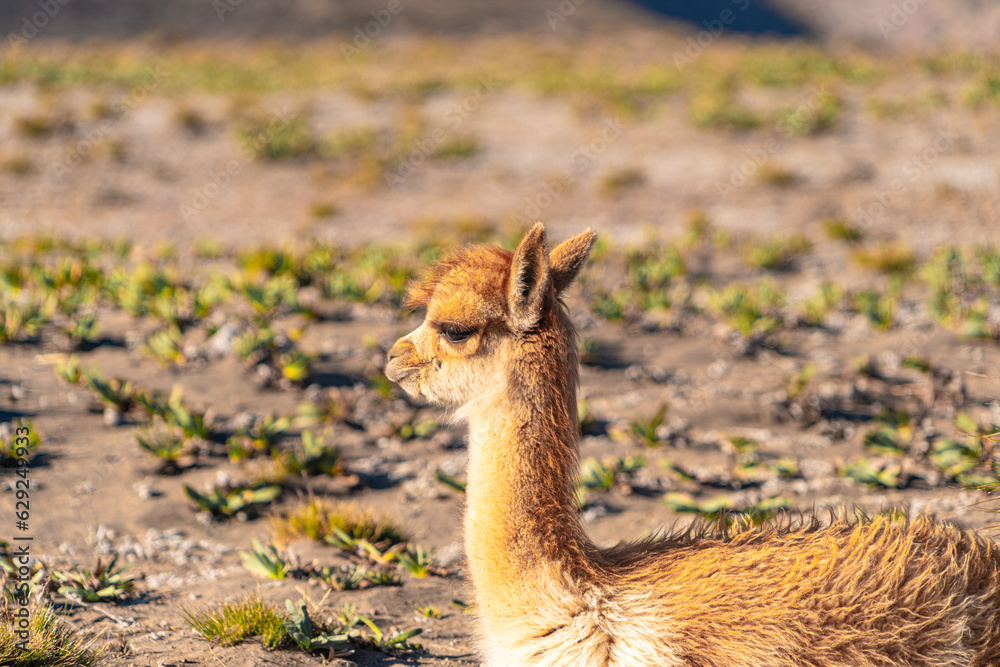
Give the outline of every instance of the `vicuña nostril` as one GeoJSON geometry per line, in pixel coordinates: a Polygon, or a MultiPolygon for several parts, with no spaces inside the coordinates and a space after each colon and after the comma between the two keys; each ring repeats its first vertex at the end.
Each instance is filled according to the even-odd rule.
{"type": "Polygon", "coordinates": [[[388,362],[392,362],[395,359],[403,355],[403,350],[402,346],[397,343],[387,353],[387,358],[388,362]]]}

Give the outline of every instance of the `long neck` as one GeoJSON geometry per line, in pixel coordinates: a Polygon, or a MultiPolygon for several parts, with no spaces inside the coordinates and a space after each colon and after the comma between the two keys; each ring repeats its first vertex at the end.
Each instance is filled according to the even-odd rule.
{"type": "Polygon", "coordinates": [[[571,326],[561,307],[552,309],[549,321],[519,347],[519,356],[507,375],[505,387],[490,404],[470,412],[470,456],[466,524],[466,547],[481,616],[487,619],[517,614],[519,609],[531,609],[538,593],[555,579],[582,576],[595,550],[586,537],[574,506],[575,480],[578,473],[577,356],[571,326]]]}

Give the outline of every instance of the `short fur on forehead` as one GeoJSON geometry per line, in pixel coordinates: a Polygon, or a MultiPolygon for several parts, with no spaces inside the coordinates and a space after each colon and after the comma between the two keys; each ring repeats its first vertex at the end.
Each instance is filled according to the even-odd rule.
{"type": "Polygon", "coordinates": [[[404,306],[411,310],[427,308],[438,287],[445,283],[457,285],[473,285],[487,281],[495,284],[481,285],[493,290],[476,290],[482,293],[496,292],[506,279],[509,274],[512,256],[511,252],[500,247],[489,245],[476,245],[461,248],[434,263],[419,280],[412,283],[408,288],[404,306]]]}

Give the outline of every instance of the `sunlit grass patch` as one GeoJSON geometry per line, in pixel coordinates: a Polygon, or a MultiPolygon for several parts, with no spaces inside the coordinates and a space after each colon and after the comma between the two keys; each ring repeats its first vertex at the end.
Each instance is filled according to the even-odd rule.
{"type": "Polygon", "coordinates": [[[764,123],[764,118],[759,114],[741,105],[734,94],[727,90],[706,90],[694,95],[690,103],[690,118],[696,126],[704,128],[724,128],[736,130],[750,130],[758,128],[764,123]]]}
{"type": "Polygon", "coordinates": [[[773,281],[762,280],[752,285],[732,283],[718,290],[709,291],[709,307],[723,317],[735,331],[748,340],[757,340],[778,329],[783,321],[781,310],[785,302],[785,292],[774,285],[773,281]]]}
{"type": "Polygon", "coordinates": [[[353,504],[338,503],[319,498],[310,498],[305,502],[272,519],[276,538],[280,543],[302,537],[306,537],[318,541],[325,541],[326,537],[334,535],[334,528],[339,529],[355,539],[362,539],[374,544],[385,542],[396,544],[405,542],[404,532],[387,517],[368,509],[361,508],[353,504]]]}
{"type": "Polygon", "coordinates": [[[5,598],[0,604],[0,663],[8,667],[91,667],[100,661],[102,652],[93,648],[93,642],[82,639],[79,634],[58,618],[52,608],[33,599],[27,607],[20,607],[5,598]],[[23,644],[18,634],[19,620],[14,614],[21,608],[27,609],[29,614],[27,631],[29,639],[23,644]]]}
{"type": "Polygon", "coordinates": [[[235,602],[224,603],[216,610],[205,609],[200,611],[181,610],[187,622],[206,640],[226,646],[239,644],[253,637],[260,637],[261,643],[265,648],[272,649],[289,642],[285,628],[285,618],[276,605],[266,603],[259,594],[254,594],[235,602]]]}
{"type": "Polygon", "coordinates": [[[321,142],[304,119],[299,117],[283,118],[259,116],[250,119],[238,134],[239,142],[256,158],[266,160],[313,157],[319,154],[321,142]]]}
{"type": "Polygon", "coordinates": [[[791,236],[782,236],[778,235],[763,241],[750,241],[743,249],[744,258],[749,268],[780,270],[790,268],[795,259],[811,251],[813,245],[809,239],[801,235],[791,236]]]}
{"type": "Polygon", "coordinates": [[[862,241],[864,237],[863,231],[858,227],[844,220],[837,218],[831,218],[823,221],[823,230],[828,239],[842,241],[853,244],[862,241]]]}
{"type": "Polygon", "coordinates": [[[891,242],[881,241],[873,246],[859,247],[852,252],[851,257],[860,266],[878,271],[882,273],[891,274],[907,275],[915,269],[917,264],[917,257],[909,245],[902,242],[891,242]]]}
{"type": "Polygon", "coordinates": [[[465,135],[444,140],[436,146],[431,155],[434,159],[465,159],[474,157],[482,150],[479,141],[473,136],[465,135]]]}
{"type": "Polygon", "coordinates": [[[626,167],[609,173],[601,178],[599,190],[603,195],[614,195],[626,190],[633,189],[646,183],[646,178],[645,174],[641,169],[634,167],[626,167]]]}

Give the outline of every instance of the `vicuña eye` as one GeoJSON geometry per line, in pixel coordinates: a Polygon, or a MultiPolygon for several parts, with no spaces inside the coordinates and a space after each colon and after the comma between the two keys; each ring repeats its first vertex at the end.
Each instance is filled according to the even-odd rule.
{"type": "Polygon", "coordinates": [[[441,331],[442,335],[451,343],[456,344],[461,343],[469,339],[474,332],[474,329],[470,329],[454,326],[446,326],[441,331]]]}

